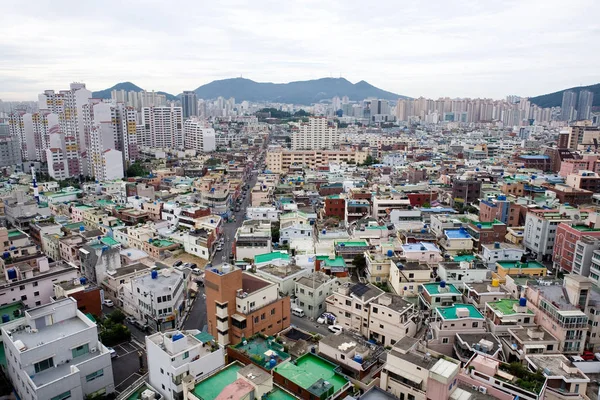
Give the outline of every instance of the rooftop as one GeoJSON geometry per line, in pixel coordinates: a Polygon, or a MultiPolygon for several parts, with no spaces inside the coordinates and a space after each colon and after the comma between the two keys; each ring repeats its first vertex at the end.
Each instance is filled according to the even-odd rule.
{"type": "Polygon", "coordinates": [[[310,390],[312,386],[320,380],[324,380],[330,383],[333,387],[333,392],[337,394],[348,382],[343,376],[335,372],[337,366],[312,353],[308,353],[296,359],[295,363],[289,362],[281,364],[275,367],[274,371],[290,381],[306,390],[310,390]]]}
{"type": "Polygon", "coordinates": [[[342,256],[336,256],[335,258],[331,258],[328,256],[316,256],[316,259],[323,262],[323,267],[333,268],[334,267],[344,268],[346,267],[346,263],[342,256]]]}
{"type": "MultiPolygon", "coordinates": [[[[504,299],[494,302],[489,302],[487,303],[489,307],[503,315],[512,315],[516,313],[513,307],[519,304],[519,300],[513,299],[504,299]]],[[[535,314],[531,310],[527,309],[526,314],[535,314]]]]}
{"type": "Polygon", "coordinates": [[[576,368],[574,364],[565,356],[561,354],[545,355],[534,355],[532,354],[527,356],[529,363],[539,369],[541,369],[546,376],[561,376],[569,380],[585,380],[589,381],[589,378],[578,369],[574,370],[566,371],[562,367],[563,364],[570,368],[576,368]]]}
{"type": "Polygon", "coordinates": [[[435,244],[426,242],[419,242],[421,243],[409,244],[405,244],[401,246],[404,251],[407,252],[407,251],[414,252],[431,251],[435,251],[439,252],[440,250],[435,244]]]}
{"type": "Polygon", "coordinates": [[[7,315],[10,321],[21,318],[25,315],[22,311],[23,311],[25,307],[21,301],[5,305],[0,307],[0,316],[4,316],[7,315]],[[18,312],[18,315],[14,314],[18,312]]]}
{"type": "Polygon", "coordinates": [[[279,252],[280,251],[277,251],[273,252],[257,255],[253,258],[256,264],[262,263],[266,263],[271,262],[275,260],[282,260],[289,261],[290,257],[288,253],[283,251],[279,252]]]}
{"type": "Polygon", "coordinates": [[[445,289],[441,287],[439,283],[427,283],[422,285],[425,290],[427,290],[428,293],[432,295],[445,294],[461,294],[461,292],[452,284],[446,284],[445,287],[446,291],[445,289]]]}
{"type": "Polygon", "coordinates": [[[152,279],[151,273],[146,275],[135,278],[138,284],[143,286],[149,289],[156,289],[164,287],[175,287],[183,278],[181,274],[171,270],[168,276],[161,273],[163,271],[158,271],[157,279],[152,279]]]}
{"type": "Polygon", "coordinates": [[[272,283],[256,276],[252,274],[246,273],[242,273],[242,286],[243,292],[250,294],[272,285],[272,283]]]}
{"type": "Polygon", "coordinates": [[[236,380],[237,380],[237,373],[243,366],[237,362],[234,362],[225,367],[218,372],[197,383],[192,392],[196,396],[200,399],[205,400],[215,400],[225,387],[236,380]]]}
{"type": "Polygon", "coordinates": [[[559,341],[545,329],[540,326],[534,326],[536,327],[521,328],[517,327],[509,328],[509,332],[520,341],[525,344],[538,341],[559,341]],[[531,337],[529,333],[530,331],[534,333],[541,334],[541,337],[537,338],[535,337],[531,337]]]}
{"type": "Polygon", "coordinates": [[[496,263],[502,267],[502,268],[507,269],[525,269],[532,268],[541,269],[545,269],[546,267],[540,263],[536,261],[529,261],[525,263],[523,263],[519,261],[499,261],[496,263]]]}
{"type": "Polygon", "coordinates": [[[588,225],[571,225],[571,228],[581,232],[600,232],[600,229],[595,228],[587,226],[588,225]]]}
{"type": "Polygon", "coordinates": [[[474,305],[470,304],[454,304],[453,306],[447,307],[439,307],[435,309],[444,320],[455,320],[461,318],[457,314],[458,309],[467,309],[469,314],[468,313],[468,318],[484,319],[483,315],[479,311],[474,305]]]}
{"type": "Polygon", "coordinates": [[[295,282],[300,285],[301,285],[315,289],[334,278],[324,273],[320,272],[316,272],[306,276],[302,277],[295,282]]]}
{"type": "Polygon", "coordinates": [[[368,243],[367,242],[363,240],[364,241],[337,241],[336,244],[337,246],[344,247],[368,247],[368,243]]]}
{"type": "MultiPolygon", "coordinates": [[[[12,333],[13,343],[19,340],[27,347],[21,351],[22,352],[38,347],[86,329],[89,327],[82,319],[77,316],[43,327],[38,328],[36,332],[32,330],[29,334],[25,330],[15,331],[12,333]]],[[[32,314],[33,311],[40,310],[40,308],[36,309],[30,310],[29,314],[32,314]]],[[[47,308],[42,310],[47,312],[47,308]]]]}
{"type": "Polygon", "coordinates": [[[462,229],[457,229],[445,230],[444,233],[448,239],[471,239],[471,237],[466,230],[462,229]]]}
{"type": "Polygon", "coordinates": [[[114,278],[134,273],[138,271],[150,270],[151,268],[148,266],[142,263],[134,263],[117,269],[111,274],[109,270],[109,275],[114,278]]]}
{"type": "Polygon", "coordinates": [[[272,275],[279,278],[283,278],[291,276],[295,274],[304,270],[305,269],[301,267],[296,265],[289,265],[281,266],[270,264],[258,268],[258,270],[267,274],[272,275]]]}
{"type": "Polygon", "coordinates": [[[267,338],[259,336],[248,338],[244,343],[243,341],[232,347],[236,350],[247,355],[252,361],[264,369],[271,370],[270,361],[271,357],[274,356],[278,363],[290,359],[290,355],[284,351],[283,346],[275,341],[273,338],[267,338]]]}

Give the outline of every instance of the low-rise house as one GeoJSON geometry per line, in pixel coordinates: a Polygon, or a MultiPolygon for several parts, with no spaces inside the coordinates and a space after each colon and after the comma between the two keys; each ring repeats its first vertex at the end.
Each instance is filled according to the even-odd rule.
{"type": "Polygon", "coordinates": [[[401,253],[400,255],[408,261],[413,261],[430,265],[435,265],[443,260],[440,249],[435,245],[431,243],[423,242],[415,244],[403,244],[401,247],[401,253]]]}
{"type": "Polygon", "coordinates": [[[284,351],[284,346],[276,341],[271,337],[268,337],[261,334],[255,334],[234,345],[227,346],[227,358],[231,361],[236,360],[245,364],[253,364],[266,371],[270,371],[279,364],[290,360],[290,355],[284,351]]]}
{"type": "Polygon", "coordinates": [[[142,249],[144,251],[148,254],[155,259],[163,259],[168,256],[169,252],[179,249],[181,245],[173,241],[164,239],[154,239],[144,243],[142,249]]]}
{"type": "Polygon", "coordinates": [[[453,353],[461,362],[466,363],[476,354],[482,354],[497,359],[501,359],[504,357],[503,353],[502,342],[497,336],[489,332],[483,333],[456,333],[455,337],[455,341],[453,349],[453,353]]]}
{"type": "Polygon", "coordinates": [[[293,265],[289,264],[280,266],[275,264],[263,264],[262,266],[256,268],[255,274],[266,280],[277,284],[279,293],[285,296],[292,296],[294,293],[296,281],[309,274],[310,270],[301,267],[297,265],[293,265]]]}
{"type": "Polygon", "coordinates": [[[337,324],[346,329],[350,329],[359,332],[363,337],[368,337],[369,317],[369,303],[384,293],[382,290],[370,284],[352,283],[345,283],[336,289],[331,296],[326,298],[326,303],[327,311],[335,315],[337,320],[337,324]]]}
{"type": "Polygon", "coordinates": [[[463,293],[466,302],[475,305],[480,311],[484,311],[487,303],[509,298],[510,294],[500,286],[498,278],[491,281],[483,282],[463,282],[461,289],[463,293]]]}
{"type": "Polygon", "coordinates": [[[268,265],[283,266],[289,265],[291,261],[289,254],[285,251],[275,251],[273,252],[256,255],[254,258],[254,265],[258,268],[268,265]]]}
{"type": "Polygon", "coordinates": [[[496,242],[492,244],[483,244],[482,246],[481,259],[487,264],[489,268],[493,269],[497,261],[520,261],[525,252],[522,246],[510,243],[496,242]]]}
{"type": "Polygon", "coordinates": [[[369,307],[368,332],[368,338],[384,346],[392,345],[405,336],[414,336],[419,328],[421,323],[419,316],[414,304],[405,300],[400,296],[388,293],[385,293],[370,302],[369,307]]]}
{"type": "Polygon", "coordinates": [[[522,261],[496,261],[497,270],[497,274],[501,279],[505,279],[506,275],[516,276],[527,275],[533,277],[543,277],[547,275],[547,268],[542,264],[536,261],[520,262],[522,261]]]}
{"type": "Polygon", "coordinates": [[[343,333],[339,335],[329,335],[322,338],[319,342],[319,355],[322,357],[339,365],[343,373],[353,379],[359,381],[368,376],[373,375],[382,369],[383,364],[380,360],[380,356],[385,352],[383,346],[375,346],[358,336],[343,333]]]}
{"type": "Polygon", "coordinates": [[[476,307],[470,304],[464,304],[456,303],[451,306],[445,307],[438,307],[432,313],[432,317],[429,324],[429,329],[428,336],[431,335],[431,340],[428,341],[428,346],[434,350],[446,354],[452,354],[453,348],[456,338],[456,333],[478,335],[486,333],[485,318],[476,307]]]}
{"type": "Polygon", "coordinates": [[[455,255],[462,252],[473,252],[473,241],[471,236],[464,227],[459,229],[445,230],[443,235],[438,243],[441,249],[446,253],[451,255],[455,255]]]}
{"type": "Polygon", "coordinates": [[[174,330],[166,332],[158,332],[152,335],[146,336],[145,341],[147,352],[149,383],[157,389],[164,398],[170,400],[183,399],[184,379],[188,376],[193,379],[198,379],[209,375],[214,371],[223,367],[225,363],[225,356],[223,347],[215,343],[210,335],[197,331],[183,331],[174,330]]]}
{"type": "Polygon", "coordinates": [[[459,262],[447,262],[439,263],[437,274],[440,279],[449,283],[459,285],[464,282],[468,283],[471,282],[481,282],[487,279],[491,275],[491,271],[483,263],[476,261],[471,262],[465,261],[459,262]]]}
{"type": "Polygon", "coordinates": [[[296,298],[296,307],[301,308],[309,319],[315,319],[326,310],[326,306],[325,301],[327,297],[331,295],[340,284],[337,278],[333,277],[322,272],[317,271],[300,278],[295,282],[295,287],[294,291],[296,298]]]}
{"type": "Polygon", "coordinates": [[[508,362],[513,362],[515,361],[524,362],[526,356],[533,354],[557,354],[559,351],[559,341],[545,329],[538,326],[531,326],[529,327],[512,327],[507,330],[508,336],[502,336],[503,349],[508,362]]]}
{"type": "Polygon", "coordinates": [[[99,287],[94,284],[89,282],[84,278],[75,278],[71,281],[63,281],[54,284],[54,298],[59,299],[69,297],[76,299],[78,310],[86,314],[90,314],[96,316],[102,315],[101,290],[99,287]]]}
{"type": "Polygon", "coordinates": [[[124,265],[113,271],[108,271],[102,284],[104,291],[105,298],[111,299],[116,304],[122,308],[124,301],[123,296],[124,290],[124,286],[129,285],[131,280],[132,279],[140,276],[150,274],[151,266],[141,263],[135,263],[128,265],[124,265]]]}
{"type": "Polygon", "coordinates": [[[462,294],[453,284],[448,284],[444,281],[437,283],[427,283],[419,286],[419,303],[421,308],[426,310],[441,307],[450,306],[455,303],[462,301],[462,294]]]}
{"type": "Polygon", "coordinates": [[[293,222],[288,222],[286,223],[281,223],[280,230],[280,235],[279,244],[284,245],[288,244],[294,240],[298,240],[312,238],[314,230],[313,226],[304,224],[297,224],[293,222]]]}
{"type": "Polygon", "coordinates": [[[391,266],[388,284],[390,284],[396,293],[402,296],[410,296],[408,297],[418,296],[419,292],[419,286],[423,284],[431,281],[432,273],[431,268],[426,264],[422,264],[415,262],[407,262],[397,258],[393,258],[391,266]]]}
{"type": "Polygon", "coordinates": [[[513,299],[503,299],[498,301],[490,302],[486,304],[485,314],[488,321],[490,332],[500,335],[506,335],[509,329],[519,327],[535,326],[534,319],[534,313],[526,307],[526,298],[517,300],[513,299]]]}
{"type": "Polygon", "coordinates": [[[279,216],[281,212],[274,207],[248,207],[246,210],[246,217],[251,220],[267,220],[273,222],[279,221],[279,216]]]}
{"type": "Polygon", "coordinates": [[[234,248],[235,260],[253,259],[257,255],[268,253],[272,251],[271,225],[270,222],[262,221],[245,221],[241,227],[237,230],[235,239],[234,248]]]}

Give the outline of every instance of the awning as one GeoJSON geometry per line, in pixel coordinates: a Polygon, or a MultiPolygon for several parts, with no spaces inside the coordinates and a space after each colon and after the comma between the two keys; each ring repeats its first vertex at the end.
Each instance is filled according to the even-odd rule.
{"type": "Polygon", "coordinates": [[[546,349],[546,345],[540,344],[525,344],[524,347],[528,349],[546,349]]]}
{"type": "Polygon", "coordinates": [[[245,321],[246,319],[246,317],[242,315],[235,313],[237,314],[235,314],[231,317],[236,320],[242,322],[240,321],[245,321]]]}
{"type": "Polygon", "coordinates": [[[397,368],[389,364],[389,362],[388,362],[385,368],[386,369],[397,375],[401,376],[408,380],[417,384],[421,384],[423,379],[419,377],[410,373],[403,369],[397,368]]]}

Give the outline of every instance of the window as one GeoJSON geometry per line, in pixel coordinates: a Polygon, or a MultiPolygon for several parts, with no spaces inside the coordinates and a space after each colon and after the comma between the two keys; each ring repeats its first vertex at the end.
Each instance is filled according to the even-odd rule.
{"type": "Polygon", "coordinates": [[[162,373],[164,376],[164,372],[163,368],[160,368],[161,375],[162,373]]]}
{"type": "Polygon", "coordinates": [[[378,313],[378,308],[377,307],[373,307],[372,309],[373,313],[378,313]]]}
{"type": "Polygon", "coordinates": [[[346,306],[351,306],[351,301],[350,300],[346,300],[345,302],[346,306]]]}
{"type": "Polygon", "coordinates": [[[25,295],[21,296],[21,300],[25,301],[26,299],[27,301],[27,297],[28,296],[25,295]]]}
{"type": "Polygon", "coordinates": [[[76,347],[72,349],[72,357],[75,358],[86,354],[89,353],[89,344],[86,343],[86,344],[76,347]]]}
{"type": "Polygon", "coordinates": [[[95,379],[103,376],[104,374],[103,369],[101,369],[97,371],[86,376],[86,381],[89,382],[95,380],[95,379]]]}
{"type": "Polygon", "coordinates": [[[360,304],[356,304],[355,307],[357,310],[361,310],[362,306],[360,304]]]}
{"type": "Polygon", "coordinates": [[[274,307],[271,311],[271,315],[275,315],[275,313],[276,311],[274,307]]]}
{"type": "Polygon", "coordinates": [[[35,291],[37,292],[34,292],[34,296],[39,296],[39,291],[35,291]]]}
{"type": "Polygon", "coordinates": [[[69,391],[67,391],[51,398],[51,400],[65,400],[71,398],[71,392],[69,391]]]}
{"type": "Polygon", "coordinates": [[[477,328],[478,326],[478,322],[473,322],[472,325],[473,328],[477,328]]]}
{"type": "Polygon", "coordinates": [[[21,290],[25,290],[25,285],[20,285],[19,289],[21,290]]]}
{"type": "Polygon", "coordinates": [[[47,359],[43,360],[34,364],[34,369],[36,373],[38,373],[43,371],[54,366],[52,357],[47,359]]]}
{"type": "Polygon", "coordinates": [[[265,320],[266,316],[265,313],[262,313],[261,316],[261,320],[265,320]]]}
{"type": "Polygon", "coordinates": [[[449,342],[449,338],[445,337],[443,338],[442,339],[442,343],[444,344],[448,344],[449,342]]]}
{"type": "Polygon", "coordinates": [[[189,351],[185,351],[187,352],[184,352],[183,357],[183,359],[185,359],[189,358],[189,351]]]}
{"type": "Polygon", "coordinates": [[[257,316],[255,317],[254,318],[254,322],[257,323],[259,322],[259,317],[257,316]]]}

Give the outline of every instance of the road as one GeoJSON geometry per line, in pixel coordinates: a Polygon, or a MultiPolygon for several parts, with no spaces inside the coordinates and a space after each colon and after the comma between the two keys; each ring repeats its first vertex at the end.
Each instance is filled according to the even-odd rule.
{"type": "Polygon", "coordinates": [[[191,306],[190,310],[186,319],[183,325],[183,329],[197,329],[202,331],[207,324],[206,303],[204,297],[204,286],[198,286],[198,291],[195,299],[191,306]]]}
{"type": "Polygon", "coordinates": [[[304,318],[298,317],[294,315],[291,315],[291,324],[305,331],[318,333],[324,336],[326,336],[333,333],[328,330],[326,325],[316,323],[316,321],[312,321],[305,317],[304,318]]]}
{"type": "Polygon", "coordinates": [[[246,197],[245,198],[240,205],[240,212],[235,212],[236,222],[228,222],[223,225],[223,234],[225,239],[224,243],[223,250],[215,253],[213,260],[213,264],[218,265],[229,261],[229,255],[231,254],[232,244],[237,230],[242,224],[245,217],[246,209],[250,202],[250,192],[257,180],[257,174],[252,174],[247,182],[249,186],[246,197]]]}

